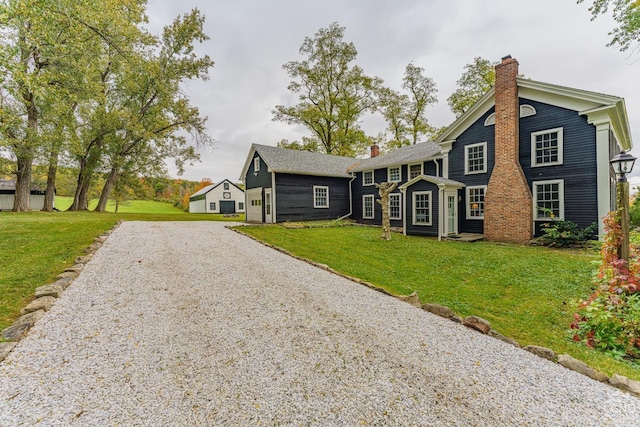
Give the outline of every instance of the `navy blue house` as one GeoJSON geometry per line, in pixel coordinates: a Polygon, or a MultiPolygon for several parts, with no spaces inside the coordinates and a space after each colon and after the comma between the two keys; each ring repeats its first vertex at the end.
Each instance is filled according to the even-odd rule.
{"type": "Polygon", "coordinates": [[[402,228],[406,234],[442,237],[464,233],[484,234],[489,240],[523,242],[540,233],[540,226],[552,217],[573,221],[582,226],[599,223],[599,234],[603,232],[602,218],[615,207],[615,179],[609,160],[622,149],[629,150],[632,146],[625,104],[622,98],[519,78],[517,61],[507,56],[496,68],[496,85],[454,123],[434,142],[424,142],[379,155],[377,147],[373,145],[370,158],[357,159],[257,145],[252,146],[241,175],[246,187],[247,220],[255,222],[276,222],[349,217],[360,223],[380,225],[382,215],[376,183],[398,182],[390,200],[390,215],[392,226],[402,228]]]}

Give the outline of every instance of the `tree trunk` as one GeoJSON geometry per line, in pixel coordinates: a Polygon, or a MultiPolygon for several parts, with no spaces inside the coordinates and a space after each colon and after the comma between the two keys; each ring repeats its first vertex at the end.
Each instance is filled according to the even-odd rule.
{"type": "Polygon", "coordinates": [[[47,176],[47,184],[45,192],[44,205],[41,211],[52,212],[54,208],[55,190],[55,186],[59,154],[56,150],[50,154],[49,166],[47,176]]]}
{"type": "Polygon", "coordinates": [[[381,237],[382,239],[387,241],[391,240],[391,231],[389,209],[389,195],[396,187],[398,183],[392,183],[386,182],[381,184],[375,184],[376,188],[378,188],[380,197],[381,198],[375,201],[380,204],[382,209],[382,225],[383,233],[381,237]]]}
{"type": "Polygon", "coordinates": [[[116,169],[112,168],[106,180],[102,190],[98,204],[95,211],[100,212],[105,212],[106,210],[108,200],[112,189],[118,177],[118,173],[116,169]]]}
{"type": "Polygon", "coordinates": [[[26,212],[30,211],[30,199],[32,172],[32,158],[31,154],[26,156],[17,156],[16,187],[12,212],[26,212]]]}

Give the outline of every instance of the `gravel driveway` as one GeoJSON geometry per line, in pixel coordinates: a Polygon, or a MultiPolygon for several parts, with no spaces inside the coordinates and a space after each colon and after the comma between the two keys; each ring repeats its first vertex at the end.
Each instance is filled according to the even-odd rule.
{"type": "Polygon", "coordinates": [[[506,426],[613,426],[640,425],[640,400],[531,354],[274,251],[213,222],[183,222],[175,223],[125,222],[109,238],[63,296],[0,366],[0,426],[29,425],[151,426],[358,425],[506,426]]]}

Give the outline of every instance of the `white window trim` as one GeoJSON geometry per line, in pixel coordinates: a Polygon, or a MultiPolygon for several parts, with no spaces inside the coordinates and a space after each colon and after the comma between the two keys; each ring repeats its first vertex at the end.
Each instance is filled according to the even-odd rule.
{"type": "Polygon", "coordinates": [[[401,193],[393,193],[389,194],[389,218],[392,220],[401,220],[402,218],[402,200],[401,193]],[[397,217],[391,216],[391,198],[396,196],[399,200],[398,201],[398,215],[397,217]]]}
{"type": "Polygon", "coordinates": [[[418,163],[409,164],[407,168],[408,174],[408,180],[412,179],[411,176],[411,167],[414,166],[419,165],[420,167],[420,172],[419,176],[424,174],[424,163],[422,162],[418,163]]]}
{"type": "Polygon", "coordinates": [[[465,192],[466,190],[466,219],[469,220],[484,220],[484,209],[483,211],[483,215],[480,217],[472,217],[470,214],[471,209],[470,200],[470,193],[472,189],[484,188],[485,196],[486,198],[486,194],[487,186],[485,185],[483,186],[476,186],[466,187],[465,192]]]}
{"type": "Polygon", "coordinates": [[[373,195],[363,195],[363,203],[362,218],[365,219],[374,219],[375,217],[375,196],[373,195]],[[365,201],[370,198],[372,207],[371,212],[371,216],[366,216],[366,206],[365,201]]]}
{"type": "Polygon", "coordinates": [[[314,208],[325,209],[325,208],[329,208],[329,186],[313,186],[313,188],[314,208]],[[317,202],[317,196],[316,189],[325,189],[326,191],[326,205],[318,205],[317,202]]]}
{"type": "Polygon", "coordinates": [[[541,167],[559,165],[563,165],[563,127],[548,129],[531,133],[531,167],[541,167]],[[536,163],[536,145],[535,140],[537,135],[545,134],[557,131],[558,135],[558,161],[551,163],[536,163]]]}
{"type": "Polygon", "coordinates": [[[374,185],[375,181],[374,176],[374,171],[372,170],[368,170],[370,171],[363,171],[362,181],[362,185],[365,186],[370,186],[374,185]],[[365,183],[365,174],[367,174],[370,173],[371,175],[371,183],[369,184],[365,183]]]}
{"type": "Polygon", "coordinates": [[[412,193],[412,225],[419,226],[432,226],[433,217],[432,215],[433,211],[432,198],[432,191],[417,191],[412,193]],[[416,195],[421,195],[423,194],[428,195],[429,205],[429,223],[416,222],[416,195]]]}
{"type": "Polygon", "coordinates": [[[400,166],[393,166],[387,168],[387,181],[390,182],[401,182],[402,180],[402,167],[400,166]],[[391,169],[395,169],[397,168],[399,172],[398,174],[399,178],[400,179],[394,180],[392,180],[391,177],[391,169]]]}
{"type": "Polygon", "coordinates": [[[560,179],[556,180],[532,181],[533,192],[533,211],[534,221],[550,221],[550,218],[542,217],[543,218],[538,217],[537,194],[537,186],[547,184],[559,184],[558,190],[559,192],[559,216],[554,219],[564,220],[565,216],[564,211],[564,200],[565,196],[564,189],[564,179],[560,179]]]}
{"type": "Polygon", "coordinates": [[[486,173],[487,167],[487,142],[482,142],[480,143],[470,144],[465,146],[464,155],[465,175],[469,175],[486,173]],[[483,169],[478,171],[469,171],[468,154],[469,148],[477,147],[479,146],[483,146],[483,169]]]}
{"type": "Polygon", "coordinates": [[[254,172],[256,172],[260,171],[260,159],[259,157],[255,157],[253,160],[254,172]]]}

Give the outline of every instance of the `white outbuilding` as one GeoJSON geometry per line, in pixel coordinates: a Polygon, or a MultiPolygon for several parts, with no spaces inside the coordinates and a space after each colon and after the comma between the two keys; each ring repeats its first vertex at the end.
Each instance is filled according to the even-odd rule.
{"type": "MultiPolygon", "coordinates": [[[[9,211],[13,209],[16,187],[16,181],[12,180],[0,179],[0,211],[9,211]]],[[[41,210],[44,206],[45,192],[32,187],[30,194],[30,206],[31,210],[41,210]]]]}
{"type": "Polygon", "coordinates": [[[244,191],[229,180],[226,179],[216,184],[213,184],[203,188],[194,194],[189,199],[189,213],[213,213],[228,214],[245,213],[245,208],[244,191]]]}

